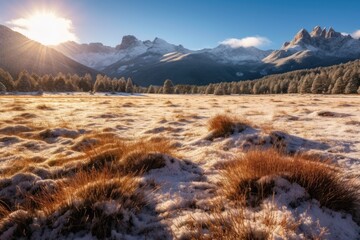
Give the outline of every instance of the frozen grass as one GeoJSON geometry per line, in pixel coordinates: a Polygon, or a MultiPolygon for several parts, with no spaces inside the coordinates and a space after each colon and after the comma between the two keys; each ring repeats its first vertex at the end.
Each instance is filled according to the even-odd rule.
{"type": "Polygon", "coordinates": [[[250,125],[247,121],[231,115],[229,114],[219,114],[209,119],[208,124],[208,129],[211,133],[210,134],[207,138],[210,140],[221,137],[227,137],[234,133],[241,132],[246,129],[250,125]]]}
{"type": "Polygon", "coordinates": [[[135,214],[145,207],[146,203],[143,191],[141,189],[138,180],[130,175],[124,176],[112,174],[105,169],[101,172],[94,171],[90,172],[78,172],[72,177],[64,181],[57,184],[56,190],[50,192],[43,189],[35,195],[28,195],[27,200],[22,207],[15,210],[10,213],[3,213],[4,217],[0,221],[0,237],[20,238],[19,237],[29,238],[33,237],[34,230],[40,227],[44,230],[48,229],[52,230],[52,237],[67,236],[72,233],[76,233],[80,231],[85,231],[89,232],[94,236],[100,239],[110,237],[112,230],[118,230],[131,229],[131,223],[127,220],[130,215],[135,214]]]}
{"type": "Polygon", "coordinates": [[[315,96],[322,101],[316,101],[311,97],[290,95],[268,96],[224,96],[217,98],[210,96],[153,95],[143,96],[113,96],[78,94],[68,95],[62,94],[50,95],[45,94],[41,97],[1,96],[0,107],[5,110],[0,113],[0,239],[93,239],[218,239],[358,239],[359,228],[358,211],[354,199],[358,200],[358,191],[353,179],[359,179],[360,146],[357,128],[360,118],[357,96],[315,96]],[[296,156],[283,155],[273,150],[255,153],[254,148],[266,149],[270,147],[296,156]],[[328,109],[328,105],[336,116],[324,117],[317,114],[328,109]],[[322,163],[329,158],[335,165],[322,163]],[[300,156],[296,152],[306,152],[300,156]]]}
{"type": "Polygon", "coordinates": [[[272,148],[267,150],[254,150],[249,152],[230,163],[225,166],[222,177],[222,189],[225,196],[229,199],[243,204],[255,206],[259,205],[263,199],[273,194],[274,184],[270,177],[279,176],[293,183],[297,183],[309,193],[310,197],[319,201],[320,205],[338,211],[344,211],[351,214],[355,217],[359,217],[359,203],[360,201],[359,188],[351,179],[346,178],[341,170],[331,165],[320,162],[319,159],[315,160],[309,160],[309,157],[303,157],[300,155],[290,157],[282,154],[272,148]],[[263,179],[269,177],[269,181],[263,179]]]}

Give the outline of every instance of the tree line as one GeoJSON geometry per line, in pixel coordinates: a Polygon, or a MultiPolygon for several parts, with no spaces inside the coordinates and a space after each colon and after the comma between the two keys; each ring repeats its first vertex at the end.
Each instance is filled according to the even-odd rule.
{"type": "Polygon", "coordinates": [[[38,76],[37,74],[31,74],[26,71],[21,71],[15,80],[10,73],[0,68],[0,92],[12,91],[23,92],[33,92],[37,91],[58,92],[109,92],[114,93],[119,92],[134,93],[195,94],[210,94],[219,95],[242,94],[274,94],[297,93],[330,94],[351,94],[360,93],[360,59],[349,63],[327,67],[299,70],[286,73],[266,76],[260,79],[235,82],[224,82],[202,86],[190,85],[174,85],[170,79],[165,80],[163,86],[155,86],[151,85],[147,87],[138,86],[134,84],[131,78],[111,78],[105,75],[98,74],[94,80],[90,74],[82,76],[60,73],[55,76],[49,75],[38,76]]]}

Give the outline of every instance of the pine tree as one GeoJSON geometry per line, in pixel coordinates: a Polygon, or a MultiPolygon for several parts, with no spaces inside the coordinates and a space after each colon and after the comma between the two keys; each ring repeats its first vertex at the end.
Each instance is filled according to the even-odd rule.
{"type": "Polygon", "coordinates": [[[170,79],[166,79],[164,82],[163,87],[163,93],[166,94],[170,94],[174,93],[174,86],[171,80],[170,79]]]}
{"type": "Polygon", "coordinates": [[[60,72],[56,78],[55,77],[54,86],[54,90],[57,92],[63,92],[67,91],[66,86],[65,76],[61,73],[60,72]]]}
{"type": "Polygon", "coordinates": [[[0,83],[2,83],[5,87],[7,90],[8,91],[13,91],[14,89],[15,84],[12,77],[9,72],[6,71],[0,68],[0,83]]]}
{"type": "Polygon", "coordinates": [[[6,88],[4,84],[0,82],[0,94],[2,94],[6,92],[6,88]]]}
{"type": "Polygon", "coordinates": [[[292,80],[289,84],[287,92],[290,93],[298,93],[298,85],[296,80],[292,80]]]}
{"type": "Polygon", "coordinates": [[[205,92],[205,94],[213,94],[214,92],[214,85],[213,84],[209,84],[206,89],[205,92]]]}
{"type": "Polygon", "coordinates": [[[232,88],[231,89],[231,94],[240,94],[240,89],[238,85],[239,84],[233,84],[232,88]]]}
{"type": "Polygon", "coordinates": [[[311,93],[316,94],[320,94],[325,92],[323,81],[323,79],[318,75],[317,75],[314,80],[312,84],[311,91],[311,93]]]}
{"type": "Polygon", "coordinates": [[[126,93],[130,93],[132,94],[134,92],[133,85],[131,78],[128,78],[127,81],[125,91],[126,93]]]}
{"type": "Polygon", "coordinates": [[[345,88],[344,93],[347,94],[352,94],[357,93],[357,90],[359,86],[359,81],[358,76],[354,75],[350,78],[350,79],[348,83],[345,88]]]}
{"type": "Polygon", "coordinates": [[[19,77],[16,83],[16,87],[17,91],[22,92],[30,92],[32,89],[31,81],[31,77],[26,71],[22,71],[21,73],[20,71],[19,77]]]}
{"type": "Polygon", "coordinates": [[[225,94],[224,91],[224,86],[221,84],[220,84],[215,88],[214,93],[214,95],[224,95],[225,94]]]}
{"type": "Polygon", "coordinates": [[[152,93],[150,94],[155,93],[155,89],[153,85],[150,85],[148,88],[147,93],[152,93]]]}
{"type": "Polygon", "coordinates": [[[198,92],[198,87],[197,86],[193,86],[191,89],[191,94],[197,94],[198,92]]]}
{"type": "Polygon", "coordinates": [[[310,75],[306,75],[303,79],[303,80],[300,87],[300,93],[302,94],[307,93],[311,93],[312,81],[309,76],[310,75]]]}
{"type": "Polygon", "coordinates": [[[332,94],[343,94],[346,86],[345,87],[345,82],[342,77],[339,77],[336,81],[334,86],[332,90],[332,94]]]}

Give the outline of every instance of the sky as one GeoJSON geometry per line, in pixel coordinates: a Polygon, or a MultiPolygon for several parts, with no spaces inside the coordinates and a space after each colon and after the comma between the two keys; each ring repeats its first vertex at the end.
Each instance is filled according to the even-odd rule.
{"type": "MultiPolygon", "coordinates": [[[[54,12],[64,24],[69,32],[69,39],[80,43],[101,42],[106,45],[115,46],[119,44],[123,35],[133,35],[142,40],[153,40],[156,36],[174,44],[181,44],[187,48],[195,50],[205,48],[215,47],[220,43],[228,44],[234,46],[254,46],[264,49],[277,49],[286,41],[290,41],[300,29],[304,28],[310,31],[317,25],[324,27],[333,27],[336,31],[352,34],[360,29],[360,20],[359,15],[360,1],[354,0],[331,1],[319,0],[286,1],[280,0],[152,0],[0,0],[0,24],[14,28],[27,26],[32,23],[24,23],[24,19],[29,19],[36,11],[54,12]]],[[[356,36],[360,37],[360,30],[356,36]]]]}

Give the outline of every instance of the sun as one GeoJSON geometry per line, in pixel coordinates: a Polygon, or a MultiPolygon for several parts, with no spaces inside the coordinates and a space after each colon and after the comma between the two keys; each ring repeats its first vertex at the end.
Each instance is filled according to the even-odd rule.
{"type": "Polygon", "coordinates": [[[37,12],[33,14],[26,18],[15,19],[8,22],[13,25],[13,30],[17,31],[23,34],[29,38],[45,45],[57,45],[64,42],[69,41],[75,41],[78,39],[73,31],[72,20],[57,16],[54,12],[37,12]]]}

